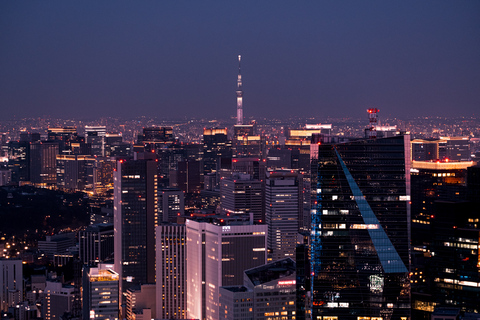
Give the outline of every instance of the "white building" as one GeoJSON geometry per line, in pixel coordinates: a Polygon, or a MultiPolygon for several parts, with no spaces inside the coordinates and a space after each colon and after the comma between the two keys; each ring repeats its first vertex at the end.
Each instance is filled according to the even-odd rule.
{"type": "Polygon", "coordinates": [[[210,222],[198,222],[191,220],[186,221],[187,237],[187,317],[189,318],[215,320],[219,318],[219,287],[224,286],[239,285],[243,283],[243,271],[266,263],[266,243],[267,225],[226,225],[221,218],[210,222]]]}

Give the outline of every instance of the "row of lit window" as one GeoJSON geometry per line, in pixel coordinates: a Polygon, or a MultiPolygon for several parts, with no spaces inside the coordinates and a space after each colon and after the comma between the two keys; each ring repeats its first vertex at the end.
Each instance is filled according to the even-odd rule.
{"type": "Polygon", "coordinates": [[[430,224],[430,223],[429,221],[425,221],[414,219],[412,219],[412,222],[415,223],[426,224],[430,224]]]}

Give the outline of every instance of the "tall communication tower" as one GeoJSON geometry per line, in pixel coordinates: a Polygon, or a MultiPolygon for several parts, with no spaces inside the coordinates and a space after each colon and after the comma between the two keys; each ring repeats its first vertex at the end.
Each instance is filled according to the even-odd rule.
{"type": "Polygon", "coordinates": [[[241,55],[238,55],[238,59],[239,65],[237,83],[237,88],[236,92],[237,96],[237,125],[243,125],[243,92],[242,85],[241,70],[240,66],[241,60],[241,55]]]}
{"type": "Polygon", "coordinates": [[[375,108],[369,108],[371,109],[367,109],[367,111],[369,114],[369,138],[372,139],[376,139],[377,135],[376,129],[377,125],[377,114],[379,111],[379,109],[375,108]]]}

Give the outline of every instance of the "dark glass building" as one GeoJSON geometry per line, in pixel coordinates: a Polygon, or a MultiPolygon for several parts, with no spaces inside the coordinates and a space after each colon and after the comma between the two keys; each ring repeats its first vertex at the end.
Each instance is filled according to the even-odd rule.
{"type": "Polygon", "coordinates": [[[318,152],[318,159],[314,160],[315,170],[312,169],[312,186],[314,198],[312,213],[311,238],[311,249],[312,319],[331,320],[357,320],[361,319],[390,320],[411,320],[410,311],[409,248],[410,237],[409,224],[409,201],[410,197],[409,176],[409,136],[398,136],[389,138],[360,140],[338,144],[320,143],[312,146],[313,155],[318,152]]]}
{"type": "Polygon", "coordinates": [[[153,160],[119,160],[114,175],[114,248],[115,270],[120,276],[120,288],[123,293],[132,286],[150,283],[155,283],[155,227],[158,223],[157,172],[157,162],[153,160]]]}
{"type": "Polygon", "coordinates": [[[220,163],[220,158],[231,158],[231,141],[228,140],[227,133],[227,128],[205,128],[203,133],[204,149],[203,147],[204,170],[204,174],[212,173],[216,173],[219,171],[220,163]]]}

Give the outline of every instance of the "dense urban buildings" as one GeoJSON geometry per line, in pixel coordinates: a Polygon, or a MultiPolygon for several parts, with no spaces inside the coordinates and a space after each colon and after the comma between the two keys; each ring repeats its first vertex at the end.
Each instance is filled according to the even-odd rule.
{"type": "Polygon", "coordinates": [[[443,126],[443,131],[434,134],[432,125],[421,132],[421,126],[394,122],[367,126],[368,122],[331,121],[327,124],[308,124],[313,120],[267,120],[238,125],[231,121],[213,121],[182,123],[144,121],[128,123],[53,123],[43,127],[33,126],[26,131],[2,134],[0,209],[7,224],[0,224],[0,262],[15,263],[22,272],[13,283],[23,285],[2,291],[2,309],[14,319],[29,317],[78,319],[102,314],[101,301],[112,303],[112,314],[129,319],[179,319],[189,317],[201,319],[309,319],[311,314],[316,319],[428,319],[434,314],[440,318],[449,307],[453,314],[464,317],[479,310],[476,283],[480,283],[477,271],[479,170],[475,165],[480,144],[473,126],[470,134],[443,126]],[[88,286],[105,287],[104,299],[90,299],[88,286]],[[14,219],[17,215],[26,219],[20,224],[14,219]],[[107,262],[114,267],[101,267],[107,262]],[[409,135],[402,130],[413,129],[409,135]]]}

